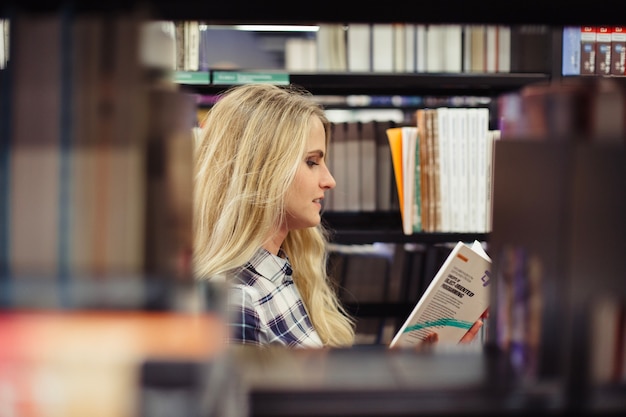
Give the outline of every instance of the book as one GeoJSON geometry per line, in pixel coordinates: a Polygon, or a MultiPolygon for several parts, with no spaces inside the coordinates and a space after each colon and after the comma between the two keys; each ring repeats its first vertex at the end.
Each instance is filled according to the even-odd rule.
{"type": "Polygon", "coordinates": [[[419,162],[420,168],[420,178],[421,222],[421,229],[425,231],[430,231],[430,196],[429,192],[430,186],[430,174],[431,170],[430,161],[430,154],[431,150],[428,138],[430,134],[426,120],[427,109],[420,108],[416,110],[415,115],[418,131],[419,162]]]}
{"type": "Polygon", "coordinates": [[[497,25],[496,27],[497,35],[496,39],[497,47],[497,51],[496,72],[505,73],[510,72],[511,56],[511,30],[510,26],[502,25],[497,25]]]}
{"type": "Polygon", "coordinates": [[[491,276],[491,259],[484,250],[480,242],[475,241],[471,246],[463,242],[457,242],[407,319],[395,335],[390,344],[390,348],[399,347],[410,347],[419,344],[430,334],[434,332],[438,334],[438,343],[458,344],[463,336],[488,308],[491,276]]]}
{"type": "Polygon", "coordinates": [[[394,53],[393,42],[394,38],[393,27],[392,23],[377,23],[372,25],[372,72],[394,72],[394,53]]]}
{"type": "Polygon", "coordinates": [[[581,31],[579,26],[567,26],[563,28],[562,53],[562,76],[580,75],[580,65],[581,61],[580,57],[581,51],[581,42],[580,44],[581,31]]]}
{"type": "Polygon", "coordinates": [[[335,122],[332,129],[333,138],[330,142],[329,157],[332,158],[333,174],[338,186],[328,193],[332,199],[332,205],[326,208],[335,211],[346,211],[348,206],[347,199],[347,194],[346,187],[350,186],[348,180],[347,164],[346,162],[348,157],[347,148],[347,139],[346,134],[347,122],[335,122]]]}
{"type": "Polygon", "coordinates": [[[481,73],[485,71],[486,67],[486,53],[485,49],[486,43],[486,25],[472,25],[474,24],[466,26],[466,36],[468,40],[467,44],[469,48],[466,52],[468,56],[466,72],[476,72],[481,73]]]}
{"type": "Polygon", "coordinates": [[[597,75],[610,75],[611,71],[611,45],[612,31],[611,27],[605,26],[597,26],[596,41],[596,60],[595,71],[597,75]]]}
{"type": "Polygon", "coordinates": [[[510,68],[511,72],[526,73],[550,73],[550,68],[552,56],[552,33],[547,25],[531,25],[517,25],[511,27],[511,59],[510,68]]]}
{"type": "Polygon", "coordinates": [[[590,26],[581,26],[581,52],[580,56],[581,60],[580,67],[580,75],[595,75],[596,55],[596,27],[590,26]]]}
{"type": "Polygon", "coordinates": [[[375,123],[372,119],[368,121],[360,122],[359,139],[360,183],[360,210],[370,212],[376,211],[377,195],[378,191],[377,182],[377,154],[376,131],[375,123]]]}
{"type": "Polygon", "coordinates": [[[402,153],[403,205],[403,231],[405,235],[409,235],[413,233],[416,213],[415,184],[416,149],[418,137],[418,128],[415,126],[405,126],[400,128],[402,139],[402,153]]]}
{"type": "Polygon", "coordinates": [[[401,127],[393,127],[386,130],[386,132],[389,144],[396,187],[400,212],[402,218],[403,220],[405,215],[404,210],[403,166],[402,159],[403,161],[402,150],[402,131],[401,127]]]}
{"type": "Polygon", "coordinates": [[[347,57],[348,71],[353,72],[367,72],[371,71],[371,58],[372,54],[371,49],[372,34],[371,29],[371,25],[367,23],[349,23],[346,36],[347,36],[347,57]]]}
{"type": "Polygon", "coordinates": [[[346,40],[343,25],[331,23],[328,23],[319,25],[319,29],[317,33],[317,45],[318,71],[325,72],[345,72],[348,68],[346,46],[346,40]]]}
{"type": "Polygon", "coordinates": [[[394,126],[393,121],[382,121],[378,120],[373,122],[375,131],[376,145],[376,210],[381,211],[388,211],[392,209],[394,205],[394,197],[397,201],[397,193],[395,193],[395,182],[389,143],[386,134],[387,129],[394,126]]]}
{"type": "Polygon", "coordinates": [[[611,53],[611,75],[621,76],[625,75],[626,59],[626,27],[620,26],[616,26],[612,28],[611,39],[612,50],[611,53]]]}
{"type": "Polygon", "coordinates": [[[346,196],[346,211],[356,212],[361,211],[360,193],[361,191],[361,175],[360,168],[361,164],[360,151],[360,126],[358,121],[350,121],[346,123],[345,149],[346,153],[345,165],[346,173],[346,183],[344,184],[346,196]]]}

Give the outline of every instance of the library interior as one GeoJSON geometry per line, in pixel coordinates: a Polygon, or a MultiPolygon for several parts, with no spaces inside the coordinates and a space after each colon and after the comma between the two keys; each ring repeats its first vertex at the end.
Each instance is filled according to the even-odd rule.
{"type": "Polygon", "coordinates": [[[447,0],[427,6],[391,0],[377,7],[319,0],[302,12],[295,4],[210,4],[191,0],[49,1],[9,0],[0,6],[0,368],[0,417],[86,416],[109,417],[296,417],[555,414],[622,415],[626,412],[626,50],[626,20],[613,0],[598,0],[591,4],[447,0]],[[257,346],[230,344],[226,283],[198,278],[194,272],[194,155],[207,115],[230,87],[258,83],[302,87],[327,116],[330,134],[325,162],[337,183],[324,197],[320,223],[328,230],[327,274],[342,306],[354,318],[355,342],[351,347],[296,348],[282,345],[257,346]],[[484,323],[471,343],[457,343],[459,335],[480,318],[484,323]],[[429,328],[441,333],[437,343],[419,345],[429,328]]]}

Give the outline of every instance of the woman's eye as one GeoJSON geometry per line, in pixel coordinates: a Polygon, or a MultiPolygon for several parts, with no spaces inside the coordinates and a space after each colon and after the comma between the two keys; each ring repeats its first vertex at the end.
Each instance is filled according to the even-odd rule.
{"type": "Polygon", "coordinates": [[[307,165],[310,167],[315,166],[320,164],[315,161],[316,160],[310,160],[310,159],[306,161],[307,165]]]}

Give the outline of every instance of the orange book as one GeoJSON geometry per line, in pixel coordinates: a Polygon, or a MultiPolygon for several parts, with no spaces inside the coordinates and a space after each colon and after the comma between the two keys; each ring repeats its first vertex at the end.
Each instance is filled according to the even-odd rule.
{"type": "Polygon", "coordinates": [[[397,188],[400,210],[402,218],[404,218],[404,211],[403,207],[404,201],[403,186],[402,145],[402,127],[394,127],[386,130],[390,148],[395,179],[397,188]]]}

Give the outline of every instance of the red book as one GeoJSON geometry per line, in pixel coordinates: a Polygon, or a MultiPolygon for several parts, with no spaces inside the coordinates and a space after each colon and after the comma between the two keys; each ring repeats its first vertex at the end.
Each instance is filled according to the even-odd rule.
{"type": "Polygon", "coordinates": [[[601,26],[596,29],[596,58],[595,73],[598,75],[610,75],[611,69],[611,49],[612,27],[601,26]]]}
{"type": "Polygon", "coordinates": [[[581,55],[580,53],[581,60],[580,71],[581,75],[595,75],[596,57],[596,27],[588,26],[581,26],[581,55]]]}
{"type": "Polygon", "coordinates": [[[612,28],[611,39],[611,75],[623,76],[625,75],[626,61],[626,27],[617,26],[612,28]]]}

